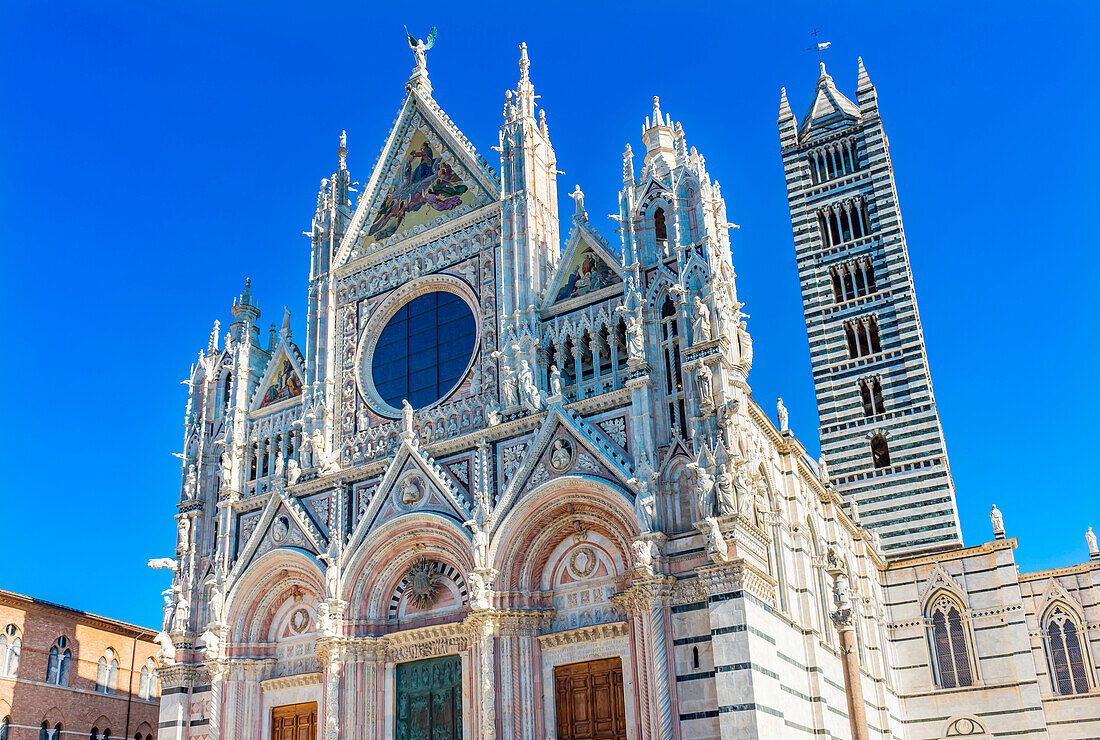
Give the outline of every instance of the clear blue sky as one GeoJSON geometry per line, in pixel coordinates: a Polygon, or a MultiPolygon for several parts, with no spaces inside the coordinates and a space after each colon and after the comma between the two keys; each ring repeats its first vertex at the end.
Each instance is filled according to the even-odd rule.
{"type": "Polygon", "coordinates": [[[815,26],[832,45],[825,59],[841,90],[854,96],[857,56],[862,55],[878,93],[893,155],[927,346],[968,544],[989,539],[989,504],[1000,505],[1024,571],[1083,561],[1085,526],[1097,527],[1098,356],[1091,255],[1098,245],[1097,230],[1100,4],[966,3],[793,3],[753,5],[514,3],[505,11],[469,4],[284,3],[6,2],[0,8],[0,237],[7,263],[0,294],[9,347],[0,370],[0,414],[7,431],[0,450],[0,587],[146,625],[158,625],[166,574],[145,568],[148,557],[171,555],[178,490],[185,394],[179,383],[248,275],[269,323],[289,304],[298,338],[304,338],[309,223],[320,179],[334,170],[339,131],[347,129],[352,177],[365,182],[403,98],[403,84],[413,63],[402,25],[422,37],[436,24],[440,35],[427,60],[437,100],[487,158],[493,158],[505,90],[517,82],[517,45],[525,40],[562,171],[562,196],[579,182],[597,224],[614,242],[613,223],[598,217],[615,211],[624,143],[635,145],[654,93],[706,158],[736,224],[735,262],[757,349],[751,384],[765,410],[783,395],[796,433],[816,455],[817,421],[775,122],[782,85],[799,117],[809,104],[818,71],[809,33],[815,26]]]}

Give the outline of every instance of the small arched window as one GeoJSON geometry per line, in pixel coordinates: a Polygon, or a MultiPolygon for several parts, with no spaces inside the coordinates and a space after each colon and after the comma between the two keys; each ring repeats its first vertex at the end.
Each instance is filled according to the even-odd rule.
{"type": "Polygon", "coordinates": [[[665,211],[659,206],[654,213],[654,219],[655,237],[658,243],[667,242],[667,229],[665,211]]]}
{"type": "Polygon", "coordinates": [[[98,662],[96,684],[95,692],[107,694],[113,693],[117,685],[117,676],[119,663],[115,652],[112,648],[108,648],[98,662]]]}
{"type": "Polygon", "coordinates": [[[0,719],[0,740],[8,740],[9,731],[10,725],[10,717],[5,717],[2,719],[0,719]]]}
{"type": "Polygon", "coordinates": [[[48,660],[46,682],[64,687],[68,685],[72,653],[66,637],[60,636],[50,650],[48,660]]]}
{"type": "Polygon", "coordinates": [[[223,409],[228,408],[230,404],[231,400],[232,373],[227,372],[224,378],[223,399],[223,409]]]}
{"type": "Polygon", "coordinates": [[[1056,692],[1061,695],[1068,695],[1086,693],[1090,690],[1082,651],[1080,630],[1077,623],[1063,607],[1059,606],[1051,610],[1046,622],[1046,639],[1051,670],[1052,683],[1056,692]]]}
{"type": "Polygon", "coordinates": [[[935,667],[940,687],[945,688],[965,687],[973,684],[973,679],[962,609],[957,601],[943,594],[934,601],[931,611],[931,640],[935,667]]]}
{"type": "Polygon", "coordinates": [[[156,697],[156,683],[157,679],[156,668],[156,664],[152,658],[148,658],[142,668],[140,673],[139,686],[139,698],[148,700],[156,697]]]}
{"type": "Polygon", "coordinates": [[[8,624],[0,638],[0,675],[14,678],[18,676],[21,652],[21,640],[18,629],[14,624],[8,624]]]}
{"type": "Polygon", "coordinates": [[[888,445],[885,437],[881,434],[875,434],[871,441],[871,451],[875,468],[885,468],[890,466],[890,457],[888,445]]]}

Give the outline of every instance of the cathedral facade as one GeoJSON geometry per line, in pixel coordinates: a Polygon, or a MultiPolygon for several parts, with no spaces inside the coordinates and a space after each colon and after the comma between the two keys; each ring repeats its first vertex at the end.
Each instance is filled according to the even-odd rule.
{"type": "Polygon", "coordinates": [[[506,94],[495,170],[434,101],[425,61],[431,40],[419,43],[405,101],[374,170],[354,204],[343,136],[334,175],[322,181],[314,214],[305,349],[294,342],[288,315],[261,340],[260,308],[247,283],[224,334],[218,324],[191,372],[172,588],[166,592],[160,654],[161,738],[515,739],[807,737],[908,738],[1100,735],[1095,641],[1100,639],[1100,563],[1019,575],[1002,526],[988,544],[962,547],[943,438],[932,397],[889,158],[873,88],[860,64],[858,106],[839,93],[823,68],[811,114],[797,124],[783,95],[779,124],[812,345],[825,457],[815,462],[789,430],[781,401],[774,420],[750,395],[753,343],[737,290],[725,204],[702,156],[654,97],[638,149],[623,152],[618,243],[612,246],[589,219],[580,187],[559,210],[556,160],[545,112],[536,108],[526,48],[521,48],[519,84],[506,94]]]}

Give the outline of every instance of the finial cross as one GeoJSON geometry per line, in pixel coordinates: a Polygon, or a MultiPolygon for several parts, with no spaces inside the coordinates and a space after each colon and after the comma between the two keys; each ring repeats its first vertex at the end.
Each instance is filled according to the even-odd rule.
{"type": "Polygon", "coordinates": [[[824,42],[819,41],[820,32],[818,29],[814,29],[810,34],[814,39],[815,45],[804,50],[809,51],[816,51],[818,57],[819,63],[823,61],[822,56],[822,52],[826,50],[831,46],[831,42],[826,41],[824,42]]]}

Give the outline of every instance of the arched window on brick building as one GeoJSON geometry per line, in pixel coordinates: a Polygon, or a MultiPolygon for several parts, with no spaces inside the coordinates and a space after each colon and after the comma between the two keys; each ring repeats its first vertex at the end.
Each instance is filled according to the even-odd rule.
{"type": "Polygon", "coordinates": [[[72,655],[71,650],[68,646],[68,641],[66,637],[60,636],[50,650],[48,660],[46,682],[64,687],[68,685],[72,655]]]}
{"type": "Polygon", "coordinates": [[[18,676],[21,653],[21,640],[18,628],[13,624],[9,624],[0,636],[0,675],[13,678],[18,676]]]}
{"type": "Polygon", "coordinates": [[[112,648],[108,648],[98,662],[96,684],[95,690],[99,693],[109,694],[114,692],[117,686],[117,679],[119,663],[115,652],[112,648]]]}

